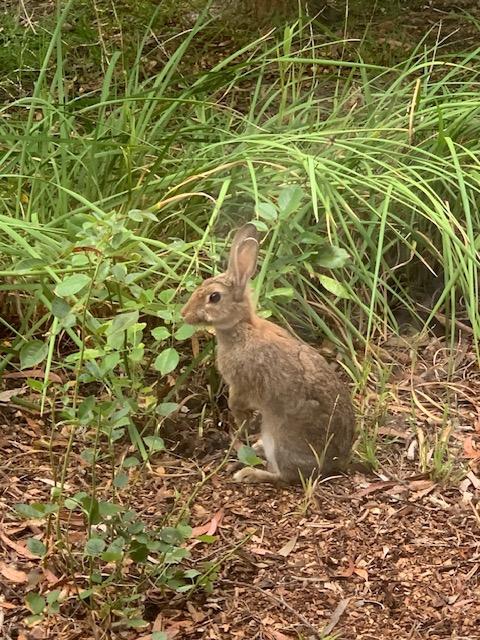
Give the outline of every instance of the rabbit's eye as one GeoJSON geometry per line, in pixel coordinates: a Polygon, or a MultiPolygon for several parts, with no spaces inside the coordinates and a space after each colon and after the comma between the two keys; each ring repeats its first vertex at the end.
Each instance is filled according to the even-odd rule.
{"type": "Polygon", "coordinates": [[[213,292],[209,297],[209,302],[213,303],[217,303],[219,302],[221,298],[221,294],[218,292],[213,292]]]}

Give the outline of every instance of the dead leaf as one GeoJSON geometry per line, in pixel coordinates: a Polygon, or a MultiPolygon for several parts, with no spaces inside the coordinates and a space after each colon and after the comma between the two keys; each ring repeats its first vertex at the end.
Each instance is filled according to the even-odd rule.
{"type": "Polygon", "coordinates": [[[277,553],[281,556],[286,557],[292,552],[297,542],[298,536],[299,535],[297,535],[286,543],[277,553]]]}
{"type": "Polygon", "coordinates": [[[20,584],[28,582],[28,576],[24,571],[18,570],[13,567],[3,563],[0,566],[0,572],[8,581],[16,584],[20,584]]]}
{"type": "Polygon", "coordinates": [[[193,621],[196,623],[200,623],[204,621],[207,616],[202,612],[197,610],[193,605],[191,602],[187,601],[187,608],[191,616],[193,621]]]}
{"type": "MultiPolygon", "coordinates": [[[[192,532],[191,537],[195,538],[204,535],[214,535],[221,523],[224,515],[224,510],[223,508],[217,511],[211,520],[203,525],[193,528],[192,532]]],[[[193,540],[190,546],[190,548],[201,542],[200,540],[193,540]]]]}
{"type": "Polygon", "coordinates": [[[292,640],[292,636],[288,636],[277,630],[267,630],[268,637],[269,637],[273,640],[292,640]]]}
{"type": "Polygon", "coordinates": [[[23,388],[18,388],[7,390],[0,392],[0,403],[9,403],[12,397],[21,395],[25,393],[26,391],[26,387],[21,387],[23,388]]]}
{"type": "Polygon", "coordinates": [[[367,582],[368,582],[368,572],[366,569],[359,567],[355,567],[354,569],[354,573],[363,579],[367,582]]]}
{"type": "Polygon", "coordinates": [[[0,539],[9,547],[13,549],[20,555],[25,558],[35,560],[39,560],[39,558],[30,552],[25,545],[16,542],[7,537],[4,533],[0,531],[0,539]]]}
{"type": "Polygon", "coordinates": [[[467,475],[468,480],[469,480],[476,490],[480,490],[480,480],[475,474],[472,470],[467,475]]]}
{"type": "Polygon", "coordinates": [[[360,498],[375,492],[381,491],[392,487],[396,485],[396,481],[382,481],[376,482],[369,484],[366,488],[362,489],[354,494],[354,497],[360,498]]]}
{"type": "Polygon", "coordinates": [[[475,460],[480,459],[480,450],[476,449],[474,445],[472,436],[468,436],[464,441],[464,454],[465,458],[475,460]]]}
{"type": "MultiPolygon", "coordinates": [[[[28,370],[11,372],[6,373],[3,377],[7,379],[17,379],[32,378],[36,378],[45,379],[45,372],[41,369],[32,369],[28,370]]],[[[57,374],[53,372],[49,372],[48,379],[52,382],[63,383],[62,378],[57,374]]]]}

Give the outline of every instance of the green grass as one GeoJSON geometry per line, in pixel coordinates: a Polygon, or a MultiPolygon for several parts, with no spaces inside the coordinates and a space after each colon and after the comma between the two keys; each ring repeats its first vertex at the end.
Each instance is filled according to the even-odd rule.
{"type": "MultiPolygon", "coordinates": [[[[131,520],[115,509],[131,507],[132,496],[123,492],[131,465],[147,467],[152,456],[163,449],[162,424],[178,410],[184,383],[212,356],[212,344],[203,342],[194,358],[190,352],[191,331],[180,323],[179,307],[200,278],[222,268],[226,239],[232,228],[253,218],[264,233],[261,266],[255,283],[262,311],[316,343],[326,336],[341,352],[346,371],[361,388],[377,358],[370,346],[398,329],[396,309],[401,307],[428,327],[439,310],[450,319],[449,333],[454,339],[456,317],[469,321],[477,354],[480,331],[478,308],[479,163],[480,98],[478,93],[480,49],[453,60],[420,44],[404,62],[389,68],[329,55],[336,45],[314,35],[303,19],[279,32],[266,34],[212,64],[208,71],[187,70],[183,63],[207,29],[204,18],[176,39],[177,45],[156,72],[146,75],[141,63],[150,30],[147,26],[127,66],[120,51],[98,59],[105,67],[100,85],[80,94],[67,81],[76,52],[64,46],[62,31],[74,3],[70,1],[54,21],[32,92],[9,102],[0,109],[0,293],[3,354],[0,369],[43,367],[46,381],[28,380],[37,408],[53,410],[52,430],[67,429],[68,443],[63,462],[53,469],[58,484],[41,516],[51,519],[59,540],[68,538],[56,513],[66,503],[85,514],[91,539],[88,549],[69,548],[63,559],[89,578],[84,586],[92,608],[101,601],[117,607],[113,585],[123,579],[119,565],[102,587],[93,585],[103,562],[154,550],[162,556],[150,575],[159,587],[185,590],[211,586],[212,570],[206,566],[198,573],[172,572],[169,558],[188,536],[183,507],[164,517],[160,537],[147,533],[140,553],[131,520]],[[72,451],[78,447],[91,464],[90,493],[71,497],[65,488],[72,451]],[[110,465],[114,485],[109,496],[98,495],[96,464],[110,465]],[[101,510],[115,519],[100,543],[92,531],[101,510]],[[115,442],[130,440],[133,452],[126,463],[115,456],[115,442]],[[442,285],[433,307],[424,315],[422,305],[433,284],[442,285]],[[67,383],[48,383],[48,372],[63,370],[67,383]],[[121,531],[123,543],[113,544],[121,531]]],[[[440,440],[432,464],[438,476],[444,464],[446,440],[440,440]]],[[[376,461],[375,434],[366,443],[368,461],[376,461]]],[[[141,611],[126,609],[125,618],[136,620],[141,611]]]]}

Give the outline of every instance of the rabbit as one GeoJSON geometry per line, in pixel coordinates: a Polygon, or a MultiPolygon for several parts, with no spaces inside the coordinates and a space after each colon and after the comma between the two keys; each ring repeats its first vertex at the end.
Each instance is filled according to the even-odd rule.
{"type": "Polygon", "coordinates": [[[268,468],[244,467],[235,473],[233,479],[238,482],[253,483],[293,484],[313,476],[328,475],[345,470],[348,465],[355,436],[355,419],[350,393],[324,358],[312,347],[294,337],[283,328],[256,315],[250,293],[249,281],[255,272],[259,249],[257,229],[249,222],[236,233],[231,248],[226,272],[206,280],[195,290],[180,313],[187,324],[214,326],[217,344],[217,367],[229,390],[228,404],[237,424],[241,425],[257,411],[261,416],[261,437],[256,446],[257,452],[265,454],[268,468]]]}

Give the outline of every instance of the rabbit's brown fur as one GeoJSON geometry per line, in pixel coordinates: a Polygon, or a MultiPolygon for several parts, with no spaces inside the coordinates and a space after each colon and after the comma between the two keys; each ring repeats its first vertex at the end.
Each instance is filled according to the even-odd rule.
{"type": "Polygon", "coordinates": [[[345,469],[348,464],[355,435],[355,419],[349,392],[322,356],[310,346],[296,339],[279,326],[256,316],[249,293],[248,280],[254,273],[258,251],[255,226],[247,224],[236,235],[231,249],[228,272],[207,280],[194,292],[182,311],[183,318],[190,324],[207,324],[215,326],[218,346],[217,366],[229,389],[229,406],[238,424],[248,419],[253,411],[258,411],[262,418],[262,445],[268,464],[268,470],[246,467],[235,474],[235,480],[246,482],[298,482],[301,474],[305,479],[314,474],[328,475],[345,469]]]}

